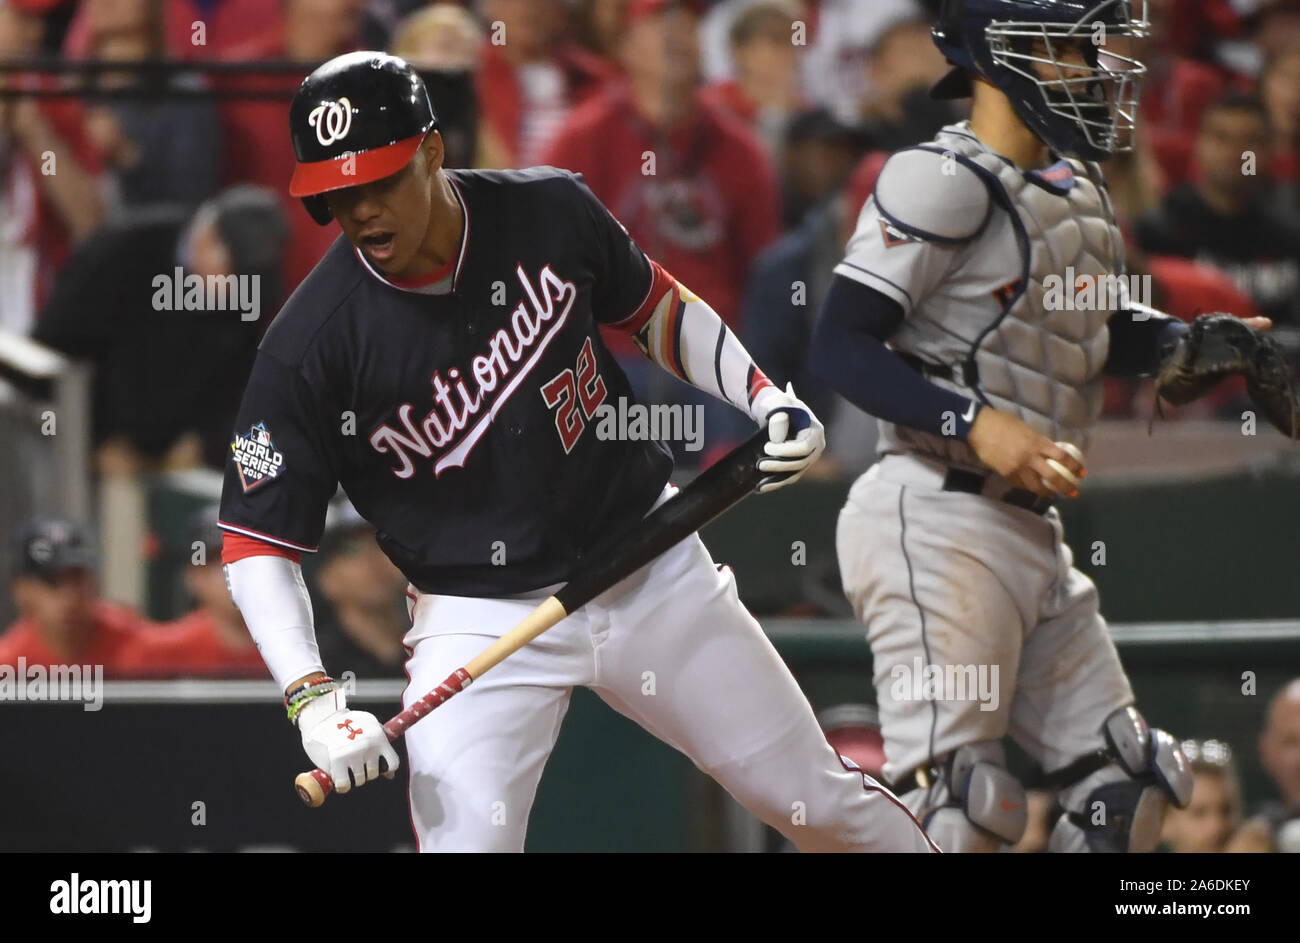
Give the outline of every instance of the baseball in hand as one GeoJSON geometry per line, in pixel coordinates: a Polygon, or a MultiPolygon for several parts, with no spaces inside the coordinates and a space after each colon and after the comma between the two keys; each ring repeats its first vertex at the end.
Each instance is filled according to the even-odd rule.
{"type": "MultiPolygon", "coordinates": [[[[1047,462],[1055,472],[1068,481],[1076,490],[1079,486],[1081,478],[1086,475],[1086,469],[1077,476],[1064,465],[1054,459],[1048,458],[1047,462]]],[[[1064,441],[1056,441],[1055,445],[1070,455],[1080,466],[1084,466],[1084,458],[1082,453],[1074,444],[1064,441]]]]}
{"type": "Polygon", "coordinates": [[[1067,452],[1081,465],[1085,464],[1084,456],[1080,449],[1072,443],[1065,441],[1059,441],[1055,443],[1058,447],[1067,452]]]}

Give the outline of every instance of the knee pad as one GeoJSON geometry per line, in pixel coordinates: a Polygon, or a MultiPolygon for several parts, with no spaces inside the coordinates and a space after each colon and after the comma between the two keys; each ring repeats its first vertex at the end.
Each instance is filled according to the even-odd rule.
{"type": "Polygon", "coordinates": [[[989,741],[964,746],[951,753],[939,764],[940,772],[937,780],[926,788],[915,789],[903,797],[903,801],[914,810],[926,831],[941,849],[948,852],[996,851],[1000,845],[1017,842],[1025,830],[1027,819],[1026,798],[1022,784],[1005,768],[1005,755],[1000,742],[989,741]]]}
{"type": "Polygon", "coordinates": [[[1088,767],[1071,782],[1062,784],[1059,803],[1063,811],[1051,832],[1049,850],[1055,852],[1150,852],[1158,845],[1164,813],[1169,803],[1183,809],[1190,801],[1194,777],[1176,740],[1166,731],[1149,728],[1143,716],[1131,706],[1112,713],[1101,728],[1107,748],[1081,762],[1088,767]]]}

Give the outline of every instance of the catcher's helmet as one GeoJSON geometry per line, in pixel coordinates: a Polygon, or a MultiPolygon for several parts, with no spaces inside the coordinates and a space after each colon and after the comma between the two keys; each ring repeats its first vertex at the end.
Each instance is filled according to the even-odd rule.
{"type": "Polygon", "coordinates": [[[1139,84],[1147,69],[1134,55],[1136,41],[1147,36],[1146,0],[944,0],[939,20],[932,30],[933,41],[956,68],[936,85],[931,94],[942,99],[970,95],[970,72],[982,76],[1007,95],[1020,118],[1055,152],[1084,160],[1097,160],[1131,149],[1136,119],[1139,84]],[[1061,59],[1062,43],[1076,41],[1082,45],[1087,67],[1074,66],[1061,59]],[[1047,64],[1056,74],[1045,78],[1035,68],[1047,64]],[[1041,40],[1046,53],[1034,54],[1035,41],[1041,40]]]}
{"type": "Polygon", "coordinates": [[[290,131],[297,164],[289,188],[290,195],[301,197],[310,215],[323,226],[332,218],[323,193],[383,178],[402,169],[418,149],[426,134],[438,124],[422,79],[406,61],[383,52],[361,51],[339,56],[321,65],[302,82],[290,106],[290,131]]]}

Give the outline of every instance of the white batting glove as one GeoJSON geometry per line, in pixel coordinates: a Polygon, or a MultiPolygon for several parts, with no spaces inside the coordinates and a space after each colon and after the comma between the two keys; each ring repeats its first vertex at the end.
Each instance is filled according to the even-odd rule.
{"type": "Polygon", "coordinates": [[[335,791],[341,794],[348,792],[354,781],[358,787],[378,777],[381,773],[380,760],[387,764],[382,774],[391,780],[400,764],[398,755],[390,744],[378,719],[369,712],[348,709],[344,691],[336,690],[316,698],[303,708],[297,719],[305,752],[316,767],[327,772],[333,781],[335,791]]]}
{"type": "Polygon", "coordinates": [[[824,427],[810,409],[795,396],[792,384],[788,384],[784,391],[774,386],[765,387],[756,397],[753,404],[755,418],[760,426],[767,426],[769,439],[765,446],[766,458],[758,462],[758,470],[769,474],[760,483],[757,490],[762,493],[774,490],[797,481],[825,449],[824,427]]]}

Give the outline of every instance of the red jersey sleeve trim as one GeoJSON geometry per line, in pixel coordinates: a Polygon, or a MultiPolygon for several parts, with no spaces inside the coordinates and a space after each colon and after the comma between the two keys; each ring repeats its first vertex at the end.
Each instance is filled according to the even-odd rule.
{"type": "Polygon", "coordinates": [[[665,294],[676,289],[676,279],[654,260],[649,260],[652,272],[652,282],[640,306],[626,317],[608,325],[622,332],[632,335],[639,331],[649,319],[665,294]]]}
{"type": "Polygon", "coordinates": [[[252,532],[235,528],[223,523],[218,526],[227,532],[223,535],[222,558],[223,564],[228,564],[250,557],[264,555],[279,556],[301,564],[301,553],[305,549],[311,552],[310,548],[300,548],[262,535],[252,536],[252,532]]]}

